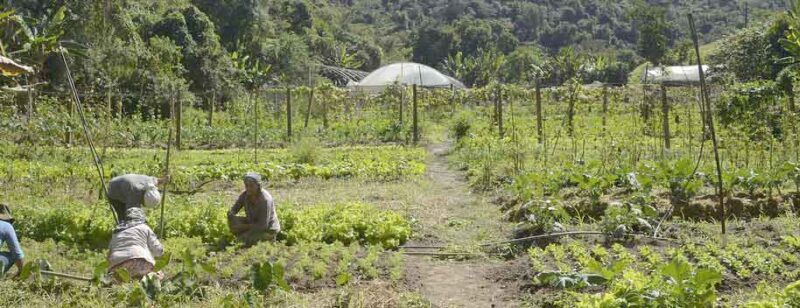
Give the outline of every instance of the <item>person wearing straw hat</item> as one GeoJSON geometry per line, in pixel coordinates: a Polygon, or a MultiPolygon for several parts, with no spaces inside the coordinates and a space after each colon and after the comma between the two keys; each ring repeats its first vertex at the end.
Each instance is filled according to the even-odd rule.
{"type": "Polygon", "coordinates": [[[11,211],[8,205],[0,204],[0,247],[4,243],[8,246],[9,252],[4,251],[0,252],[0,276],[4,276],[7,271],[15,264],[17,268],[17,275],[21,272],[24,265],[24,255],[15,230],[13,225],[14,220],[11,214],[11,211]]]}
{"type": "Polygon", "coordinates": [[[108,185],[107,197],[113,208],[120,223],[128,219],[125,217],[127,209],[136,207],[149,206],[155,206],[159,204],[161,200],[161,195],[158,190],[157,185],[168,181],[169,177],[158,178],[146,175],[132,174],[126,174],[112,178],[108,185]]]}
{"type": "Polygon", "coordinates": [[[241,193],[233,206],[228,213],[228,222],[230,230],[240,241],[244,242],[245,246],[251,246],[260,241],[265,240],[274,241],[277,235],[280,231],[280,225],[272,196],[262,187],[260,174],[249,172],[244,177],[245,190],[241,193]],[[244,208],[245,216],[243,217],[236,215],[244,208]]]}
{"type": "MultiPolygon", "coordinates": [[[[113,231],[112,238],[109,245],[109,250],[108,257],[109,268],[108,272],[114,274],[118,280],[118,270],[124,269],[127,271],[131,279],[140,279],[154,270],[155,264],[155,258],[163,256],[164,249],[155,233],[146,223],[146,218],[143,209],[138,207],[134,207],[126,210],[126,219],[118,224],[113,231]]],[[[159,279],[163,278],[163,274],[157,273],[159,279]]]]}

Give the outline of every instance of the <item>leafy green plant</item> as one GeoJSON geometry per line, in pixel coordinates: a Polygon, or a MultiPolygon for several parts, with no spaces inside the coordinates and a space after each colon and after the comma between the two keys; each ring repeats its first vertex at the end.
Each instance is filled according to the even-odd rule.
{"type": "Polygon", "coordinates": [[[605,213],[600,222],[601,230],[617,238],[622,238],[628,233],[651,232],[655,229],[653,225],[659,217],[655,208],[647,204],[638,204],[626,202],[622,204],[613,204],[606,208],[605,213]]]}
{"type": "Polygon", "coordinates": [[[253,264],[250,274],[253,288],[263,293],[268,294],[278,289],[289,292],[290,288],[284,278],[284,267],[280,264],[268,262],[259,263],[253,264]]]}

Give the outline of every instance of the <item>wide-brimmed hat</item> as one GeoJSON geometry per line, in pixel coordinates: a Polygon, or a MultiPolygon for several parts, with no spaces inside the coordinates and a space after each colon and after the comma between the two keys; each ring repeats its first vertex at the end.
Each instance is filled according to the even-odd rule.
{"type": "Polygon", "coordinates": [[[14,220],[12,216],[11,210],[8,205],[0,203],[0,220],[3,220],[9,222],[13,222],[14,220]]]}

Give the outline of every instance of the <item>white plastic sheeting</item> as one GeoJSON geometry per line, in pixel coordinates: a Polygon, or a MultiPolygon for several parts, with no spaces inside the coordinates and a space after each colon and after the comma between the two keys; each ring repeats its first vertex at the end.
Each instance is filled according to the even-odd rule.
{"type": "MultiPolygon", "coordinates": [[[[700,80],[698,66],[693,65],[691,66],[679,66],[657,67],[648,68],[642,78],[642,83],[647,83],[662,84],[670,86],[698,85],[700,80]]],[[[709,68],[707,65],[703,65],[703,71],[708,81],[709,78],[709,68]]]]}
{"type": "Polygon", "coordinates": [[[357,83],[351,83],[348,87],[357,89],[370,90],[380,90],[386,87],[394,84],[407,85],[417,85],[423,87],[436,87],[462,89],[466,88],[461,82],[453,78],[442,73],[435,69],[425,65],[416,63],[404,62],[384,66],[374,71],[357,83]]]}

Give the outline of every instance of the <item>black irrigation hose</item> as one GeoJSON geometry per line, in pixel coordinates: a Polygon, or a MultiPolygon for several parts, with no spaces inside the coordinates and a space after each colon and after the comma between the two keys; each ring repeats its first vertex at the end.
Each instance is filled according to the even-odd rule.
{"type": "MultiPolygon", "coordinates": [[[[526,237],[503,241],[491,242],[478,244],[479,247],[496,246],[503,245],[548,238],[582,235],[610,235],[609,233],[597,231],[571,231],[569,232],[565,232],[544,234],[526,237]]],[[[674,239],[652,236],[644,234],[632,233],[624,233],[623,236],[632,236],[673,243],[678,241],[674,239]]],[[[449,247],[444,245],[432,245],[430,246],[401,246],[398,248],[407,249],[443,249],[449,247]]]]}

